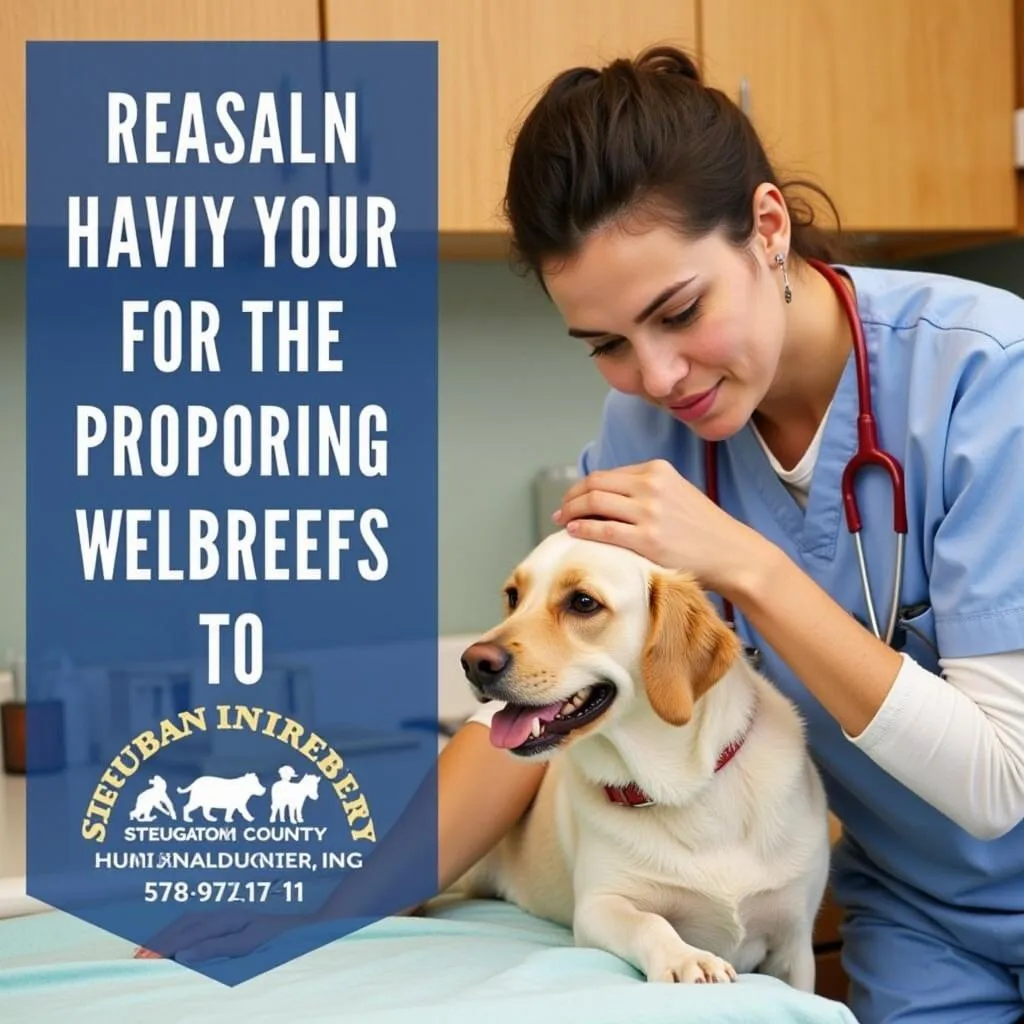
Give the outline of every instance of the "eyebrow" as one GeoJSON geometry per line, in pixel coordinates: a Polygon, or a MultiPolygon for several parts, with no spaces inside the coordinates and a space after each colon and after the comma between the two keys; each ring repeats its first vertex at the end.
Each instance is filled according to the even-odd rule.
{"type": "Polygon", "coordinates": [[[503,590],[507,591],[510,588],[514,588],[520,592],[525,591],[529,585],[529,579],[521,568],[517,568],[510,578],[507,580],[503,590]]]}
{"type": "MultiPolygon", "coordinates": [[[[678,292],[690,284],[696,279],[696,275],[670,285],[661,291],[634,319],[634,324],[640,324],[650,316],[662,305],[678,292]]],[[[600,331],[577,328],[569,328],[568,335],[575,338],[587,338],[602,337],[608,335],[609,331],[600,331]]]]}

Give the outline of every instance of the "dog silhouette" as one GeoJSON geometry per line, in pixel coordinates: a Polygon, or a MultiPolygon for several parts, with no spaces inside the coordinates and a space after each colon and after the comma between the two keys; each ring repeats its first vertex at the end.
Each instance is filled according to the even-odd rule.
{"type": "Polygon", "coordinates": [[[232,778],[223,778],[215,776],[200,776],[187,787],[178,787],[178,793],[189,793],[189,800],[183,811],[183,821],[191,821],[191,811],[201,809],[204,819],[211,822],[217,821],[210,812],[216,809],[225,811],[224,822],[231,822],[236,812],[249,822],[255,820],[246,807],[250,798],[265,794],[266,790],[254,772],[249,772],[244,775],[232,778]]]}

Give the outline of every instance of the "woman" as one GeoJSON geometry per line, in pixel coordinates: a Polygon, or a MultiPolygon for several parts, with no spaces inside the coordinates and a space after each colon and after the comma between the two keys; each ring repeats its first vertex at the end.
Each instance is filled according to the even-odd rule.
{"type": "MultiPolygon", "coordinates": [[[[738,630],[762,655],[764,672],[799,705],[845,836],[835,857],[834,893],[847,912],[843,960],[852,982],[851,1007],[863,1024],[1017,1021],[1024,1013],[1024,828],[1024,561],[1018,553],[1024,488],[1017,474],[1024,465],[1024,301],[973,283],[905,272],[847,268],[839,285],[855,299],[866,336],[879,440],[904,466],[909,520],[900,622],[893,647],[875,637],[843,508],[840,479],[857,441],[857,387],[850,325],[834,286],[810,260],[834,259],[822,236],[795,216],[748,121],[724,95],[704,87],[686,56],[664,49],[598,71],[576,70],[560,76],[525,121],[511,163],[507,207],[518,251],[611,387],[599,436],[582,457],[583,480],[567,493],[555,518],[577,536],[629,547],[667,566],[685,568],[734,609],[738,630]],[[707,441],[715,442],[719,505],[704,495],[707,441]]],[[[864,546],[884,637],[895,553],[890,480],[873,471],[858,479],[864,546]]]]}
{"type": "MultiPolygon", "coordinates": [[[[599,436],[581,457],[584,478],[566,494],[556,520],[576,535],[631,548],[663,565],[690,570],[735,616],[737,630],[762,656],[762,670],[804,711],[810,744],[846,833],[836,854],[833,890],[847,912],[843,961],[852,981],[851,1008],[863,1024],[1012,1022],[1024,1015],[1020,976],[1024,959],[1024,600],[1024,565],[1017,540],[1024,504],[1024,302],[1004,292],[949,278],[847,266],[833,282],[814,261],[834,262],[837,254],[781,187],[748,120],[723,94],[704,86],[686,55],[664,48],[599,70],[577,69],[558,76],[522,125],[510,166],[506,206],[518,255],[551,297],[572,336],[611,386],[599,436]],[[891,646],[875,635],[843,509],[840,478],[857,441],[857,387],[850,326],[837,287],[855,299],[866,335],[879,440],[904,466],[909,523],[900,622],[891,646]],[[705,442],[715,442],[718,503],[705,496],[705,442]]],[[[485,730],[489,707],[455,737],[439,759],[440,887],[445,887],[499,839],[529,804],[544,769],[492,748],[485,730]]],[[[873,471],[857,481],[865,552],[884,638],[895,551],[890,480],[873,471]]],[[[229,949],[222,943],[209,951],[239,953],[262,937],[258,926],[229,949]]],[[[377,878],[401,863],[401,852],[378,853],[377,878]]]]}

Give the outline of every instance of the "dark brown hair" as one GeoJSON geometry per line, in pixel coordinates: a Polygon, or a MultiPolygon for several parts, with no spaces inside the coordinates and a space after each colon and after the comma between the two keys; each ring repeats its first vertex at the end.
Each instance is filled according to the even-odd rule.
{"type": "Polygon", "coordinates": [[[772,182],[783,192],[791,218],[791,248],[797,255],[837,262],[841,255],[838,212],[822,189],[808,180],[780,183],[756,131],[740,108],[720,90],[704,85],[694,62],[679,49],[660,45],[644,51],[634,60],[618,59],[601,69],[577,67],[557,75],[525,118],[513,147],[503,208],[512,232],[513,255],[522,269],[541,278],[541,264],[571,256],[590,231],[622,214],[645,211],[669,218],[688,238],[699,238],[719,228],[738,247],[750,242],[753,231],[753,193],[762,182],[772,182]],[[813,208],[792,194],[800,184],[820,193],[836,215],[836,231],[827,233],[814,223],[813,208]]]}

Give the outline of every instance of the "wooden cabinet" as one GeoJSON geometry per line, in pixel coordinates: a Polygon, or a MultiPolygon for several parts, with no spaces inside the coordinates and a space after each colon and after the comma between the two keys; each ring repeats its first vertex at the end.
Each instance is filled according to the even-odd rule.
{"type": "Polygon", "coordinates": [[[702,66],[706,78],[736,99],[744,95],[751,118],[786,177],[812,177],[829,192],[847,229],[862,232],[999,231],[1014,228],[1017,219],[1011,131],[1015,87],[1014,0],[860,0],[852,4],[791,0],[783,8],[757,0],[704,0],[701,9],[702,66]]]}
{"type": "Polygon", "coordinates": [[[612,58],[637,51],[654,42],[670,42],[692,51],[697,38],[697,0],[514,0],[376,0],[364,3],[353,0],[325,0],[325,34],[328,40],[437,40],[439,44],[439,223],[450,248],[474,252],[502,233],[501,209],[511,143],[517,121],[556,73],[579,63],[600,64],[612,58]]]}
{"type": "Polygon", "coordinates": [[[25,45],[27,41],[66,40],[109,41],[126,40],[152,41],[197,40],[316,40],[320,38],[319,0],[115,0],[4,0],[0,28],[0,227],[17,230],[25,226],[25,45]]]}
{"type": "MultiPolygon", "coordinates": [[[[695,53],[707,81],[745,104],[785,178],[812,178],[830,194],[847,231],[894,236],[1009,232],[1017,225],[1017,185],[1012,156],[1015,61],[1014,0],[906,0],[899,4],[869,0],[854,5],[795,0],[782,10],[759,0],[691,0],[682,3],[577,0],[504,2],[476,0],[381,0],[376,4],[326,0],[325,35],[330,39],[438,39],[440,43],[440,222],[449,253],[457,251],[460,236],[469,255],[477,251],[471,239],[500,239],[502,198],[510,143],[517,121],[554,73],[578,62],[599,62],[655,42],[673,42],[695,53]]],[[[810,192],[804,191],[828,220],[831,212],[810,192]]]]}
{"type": "Polygon", "coordinates": [[[439,217],[443,255],[498,255],[506,248],[502,205],[509,154],[517,123],[554,74],[575,64],[599,64],[656,43],[673,43],[693,53],[708,80],[745,104],[784,177],[812,178],[833,197],[845,229],[885,240],[985,240],[1024,232],[1024,190],[1013,167],[1012,116],[1024,64],[1024,41],[1014,19],[1024,0],[860,0],[855,4],[794,0],[782,6],[748,0],[324,0],[6,0],[0,29],[0,228],[24,227],[24,44],[27,39],[164,39],[437,40],[439,44],[439,217]]]}

